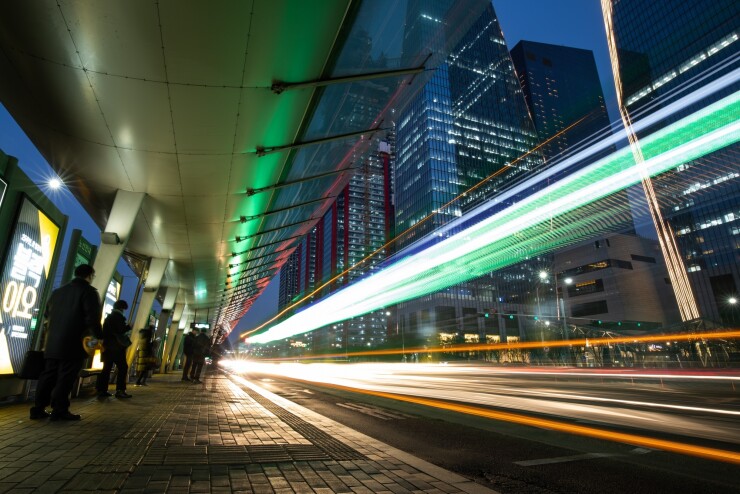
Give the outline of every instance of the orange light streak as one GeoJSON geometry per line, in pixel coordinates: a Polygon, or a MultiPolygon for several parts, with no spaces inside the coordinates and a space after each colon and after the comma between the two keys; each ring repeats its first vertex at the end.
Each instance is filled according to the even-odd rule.
{"type": "Polygon", "coordinates": [[[627,134],[633,156],[639,170],[648,208],[656,230],[660,248],[663,254],[670,279],[683,321],[700,318],[700,313],[674,236],[670,227],[663,217],[659,205],[653,186],[652,180],[646,172],[643,165],[644,159],[638,138],[634,131],[629,113],[623,101],[622,84],[619,69],[619,61],[613,24],[612,0],[601,0],[602,12],[604,20],[619,110],[623,125],[627,134]]]}
{"type": "Polygon", "coordinates": [[[516,342],[508,343],[454,345],[444,347],[392,349],[382,350],[373,350],[336,354],[327,354],[311,356],[270,359],[264,359],[273,361],[288,360],[306,360],[347,357],[390,355],[398,355],[412,353],[437,353],[523,349],[533,349],[547,347],[570,347],[610,345],[632,343],[672,342],[702,340],[720,340],[740,338],[740,329],[728,330],[730,331],[653,335],[588,338],[561,340],[516,342]]]}

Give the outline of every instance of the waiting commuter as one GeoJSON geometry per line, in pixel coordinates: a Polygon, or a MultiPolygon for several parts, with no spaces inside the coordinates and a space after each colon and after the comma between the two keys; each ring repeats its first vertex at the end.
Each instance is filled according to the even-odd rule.
{"type": "Polygon", "coordinates": [[[132,328],[127,324],[123,311],[129,308],[126,300],[119,300],[114,303],[113,310],[106,318],[103,325],[103,345],[104,349],[101,356],[104,364],[101,372],[98,376],[96,386],[99,399],[112,396],[108,391],[108,386],[113,363],[117,367],[116,389],[115,398],[132,398],[126,391],[128,375],[128,367],[126,357],[126,350],[132,344],[127,334],[132,328]]]}
{"type": "Polygon", "coordinates": [[[191,371],[191,379],[195,384],[201,384],[200,377],[205,362],[205,358],[208,354],[211,346],[211,341],[207,334],[207,330],[202,328],[200,334],[195,337],[193,349],[193,367],[191,371]]]}
{"type": "Polygon", "coordinates": [[[195,330],[193,329],[185,335],[183,342],[183,355],[184,361],[182,375],[182,381],[188,381],[192,380],[188,377],[188,374],[191,370],[193,363],[193,354],[195,341],[196,337],[195,334],[195,330]]]}
{"type": "Polygon", "coordinates": [[[100,321],[102,313],[100,299],[97,291],[91,284],[96,272],[91,265],[83,264],[75,268],[73,280],[53,292],[47,307],[48,328],[46,332],[45,365],[37,386],[34,406],[30,410],[30,419],[42,419],[48,417],[53,421],[67,421],[80,420],[81,416],[69,411],[70,402],[69,396],[75,381],[88,356],[83,347],[83,337],[88,336],[103,338],[103,333],[100,321]],[[49,405],[53,408],[50,414],[44,409],[49,405]]]}

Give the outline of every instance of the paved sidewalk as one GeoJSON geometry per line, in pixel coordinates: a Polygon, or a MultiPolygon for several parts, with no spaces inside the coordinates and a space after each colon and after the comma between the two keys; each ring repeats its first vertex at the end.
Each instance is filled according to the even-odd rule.
{"type": "Polygon", "coordinates": [[[0,406],[0,493],[110,492],[131,493],[335,493],[417,493],[489,493],[494,492],[460,476],[400,451],[280,397],[236,376],[208,375],[203,386],[180,382],[178,374],[155,375],[147,387],[133,387],[128,391],[135,396],[128,400],[85,398],[73,399],[71,411],[82,414],[81,422],[30,421],[28,417],[29,403],[0,406]]]}

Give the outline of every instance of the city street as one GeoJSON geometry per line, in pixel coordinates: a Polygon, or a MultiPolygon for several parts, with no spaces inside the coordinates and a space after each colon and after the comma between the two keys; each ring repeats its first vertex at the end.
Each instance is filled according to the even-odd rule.
{"type": "Polygon", "coordinates": [[[738,374],[687,374],[644,372],[619,373],[587,372],[562,369],[508,369],[455,365],[404,365],[260,364],[250,367],[244,377],[288,399],[396,447],[504,492],[736,492],[737,454],[740,450],[740,435],[736,426],[740,408],[736,390],[738,374]],[[518,417],[553,419],[567,428],[583,426],[608,433],[625,433],[649,440],[665,440],[691,448],[703,447],[735,454],[735,463],[706,460],[698,457],[559,431],[473,415],[468,413],[370,395],[366,391],[390,393],[474,406],[498,412],[514,412],[518,417]]]}

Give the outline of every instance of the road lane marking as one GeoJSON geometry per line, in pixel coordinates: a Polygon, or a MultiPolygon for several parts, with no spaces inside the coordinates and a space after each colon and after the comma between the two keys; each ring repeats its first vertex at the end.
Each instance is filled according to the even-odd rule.
{"type": "Polygon", "coordinates": [[[592,459],[617,456],[622,456],[621,454],[605,453],[588,453],[586,454],[575,455],[569,456],[557,457],[535,460],[521,461],[513,462],[516,464],[522,466],[531,466],[549,464],[560,463],[592,459]]]}
{"type": "MultiPolygon", "coordinates": [[[[626,456],[625,454],[619,453],[587,453],[585,454],[549,458],[536,460],[518,461],[513,463],[522,466],[531,466],[548,464],[561,463],[601,458],[626,456]]],[[[644,448],[636,448],[628,452],[632,454],[645,454],[651,452],[652,450],[644,448]]]]}
{"type": "Polygon", "coordinates": [[[369,415],[383,420],[387,420],[412,418],[412,416],[398,412],[391,411],[383,408],[355,403],[337,403],[335,405],[348,409],[369,415]]]}

